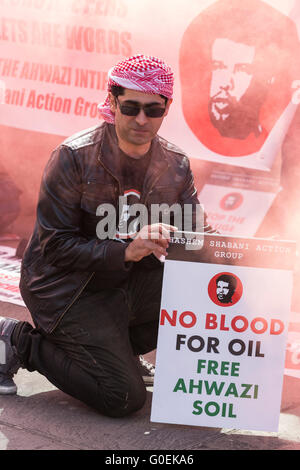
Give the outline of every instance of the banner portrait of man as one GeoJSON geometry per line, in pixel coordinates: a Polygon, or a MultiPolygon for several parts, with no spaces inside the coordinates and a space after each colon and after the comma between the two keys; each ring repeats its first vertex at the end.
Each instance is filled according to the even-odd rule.
{"type": "Polygon", "coordinates": [[[299,79],[299,40],[295,24],[290,18],[261,0],[219,0],[204,10],[193,20],[184,33],[181,44],[179,61],[182,92],[182,107],[185,120],[192,132],[206,148],[221,155],[233,157],[245,156],[259,151],[268,137],[270,132],[292,98],[294,80],[299,79]]]}
{"type": "Polygon", "coordinates": [[[219,306],[225,307],[229,307],[235,305],[240,299],[243,293],[243,286],[241,280],[237,276],[232,273],[228,272],[222,272],[216,274],[210,281],[208,285],[208,294],[213,303],[219,306]]]}

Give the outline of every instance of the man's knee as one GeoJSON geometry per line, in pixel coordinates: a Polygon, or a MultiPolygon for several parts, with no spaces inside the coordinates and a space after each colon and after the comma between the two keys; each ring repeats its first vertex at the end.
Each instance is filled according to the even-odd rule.
{"type": "Polygon", "coordinates": [[[147,394],[146,389],[143,383],[141,383],[136,386],[131,386],[123,390],[118,389],[117,391],[113,392],[108,392],[106,397],[104,401],[104,408],[102,403],[98,410],[108,416],[117,418],[126,416],[140,409],[144,406],[146,399],[147,394]]]}

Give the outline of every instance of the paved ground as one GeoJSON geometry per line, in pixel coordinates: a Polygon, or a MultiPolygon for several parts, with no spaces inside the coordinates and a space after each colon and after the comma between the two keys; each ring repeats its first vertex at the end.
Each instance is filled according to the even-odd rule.
{"type": "MultiPolygon", "coordinates": [[[[152,389],[148,388],[148,398],[144,408],[130,417],[119,419],[104,417],[81,403],[58,390],[36,371],[31,373],[21,369],[16,376],[18,387],[18,396],[0,397],[0,450],[105,450],[109,451],[128,450],[188,450],[192,452],[198,450],[300,450],[300,380],[285,375],[279,433],[244,432],[227,429],[196,427],[150,423],[150,416],[152,389]]],[[[29,320],[29,312],[24,308],[11,304],[0,302],[0,315],[29,320]]],[[[148,359],[155,360],[155,352],[148,354],[148,359]]]]}

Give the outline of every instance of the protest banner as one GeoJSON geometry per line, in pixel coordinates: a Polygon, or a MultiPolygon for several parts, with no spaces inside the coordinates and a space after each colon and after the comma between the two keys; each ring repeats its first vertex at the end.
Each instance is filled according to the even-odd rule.
{"type": "Polygon", "coordinates": [[[12,303],[21,306],[25,306],[24,302],[21,296],[19,288],[20,276],[21,264],[21,260],[15,256],[17,249],[6,246],[0,246],[0,301],[5,302],[12,303]]]}
{"type": "Polygon", "coordinates": [[[198,250],[186,250],[186,238],[173,238],[165,265],[161,309],[151,421],[201,426],[268,431],[277,431],[279,419],[293,276],[293,263],[296,245],[292,242],[214,235],[205,235],[203,247],[198,250]]]}
{"type": "Polygon", "coordinates": [[[266,213],[274,200],[276,194],[270,192],[245,189],[241,188],[229,188],[225,186],[205,184],[200,193],[199,199],[205,208],[207,216],[207,220],[208,224],[225,235],[250,236],[254,236],[258,229],[266,213]],[[252,211],[253,207],[255,207],[256,211],[252,211]]]}
{"type": "Polygon", "coordinates": [[[189,9],[184,0],[167,0],[163,2],[120,0],[38,0],[0,0],[0,100],[1,106],[0,121],[4,148],[11,145],[8,136],[15,132],[25,142],[18,154],[16,145],[10,159],[4,163],[22,187],[24,201],[29,198],[32,205],[41,179],[33,174],[31,166],[27,169],[23,151],[35,162],[35,172],[42,169],[41,160],[48,156],[34,146],[38,142],[51,141],[50,135],[66,137],[78,131],[101,123],[97,107],[106,97],[107,72],[116,62],[129,56],[140,53],[162,57],[171,67],[175,76],[174,97],[171,110],[160,131],[162,136],[182,148],[191,159],[196,179],[202,178],[204,164],[212,164],[212,173],[218,167],[218,176],[213,182],[201,181],[203,187],[199,187],[200,200],[207,205],[212,225],[218,224],[212,217],[224,217],[222,233],[252,236],[261,224],[280,189],[280,172],[282,156],[282,145],[298,105],[300,77],[298,32],[300,11],[299,2],[292,0],[281,2],[274,0],[189,0],[189,9]],[[253,180],[249,187],[235,183],[232,188],[243,190],[244,201],[237,214],[221,212],[215,194],[222,195],[225,179],[233,168],[240,169],[235,175],[253,180]],[[35,133],[28,140],[17,129],[35,133]],[[261,184],[268,179],[271,186],[261,193],[261,184]],[[255,202],[259,196],[261,202],[258,211],[255,202]],[[153,17],[156,32],[153,36],[153,17]],[[230,218],[237,215],[233,224],[230,218]],[[21,166],[22,174],[17,173],[21,166]]]}
{"type": "Polygon", "coordinates": [[[5,89],[0,124],[66,136],[87,127],[96,125],[99,118],[97,106],[106,96],[107,71],[121,58],[140,53],[162,56],[173,68],[176,78],[173,111],[164,128],[164,136],[180,145],[194,158],[268,171],[272,168],[282,142],[299,102],[300,69],[299,62],[299,40],[297,32],[297,5],[290,1],[279,5],[277,1],[249,0],[242,2],[235,0],[190,0],[188,10],[183,0],[167,0],[157,3],[147,0],[136,2],[128,0],[100,0],[89,2],[85,0],[46,0],[35,2],[1,0],[0,33],[0,77],[5,89]],[[151,31],[155,17],[156,35],[151,31]]]}
{"type": "Polygon", "coordinates": [[[286,351],[285,370],[285,374],[296,378],[300,379],[300,333],[299,322],[295,330],[290,329],[288,333],[288,338],[286,351]]]}

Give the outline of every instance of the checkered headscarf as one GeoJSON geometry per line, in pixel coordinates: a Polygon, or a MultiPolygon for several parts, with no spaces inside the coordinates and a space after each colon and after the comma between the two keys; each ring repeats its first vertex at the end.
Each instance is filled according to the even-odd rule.
{"type": "MultiPolygon", "coordinates": [[[[173,94],[173,73],[169,66],[162,60],[155,57],[138,54],[120,62],[110,69],[108,73],[108,93],[113,85],[118,85],[130,89],[155,94],[160,94],[171,99],[173,94]]],[[[110,123],[114,123],[114,114],[110,111],[109,96],[108,94],[105,101],[98,106],[100,113],[104,120],[110,123]]]]}

